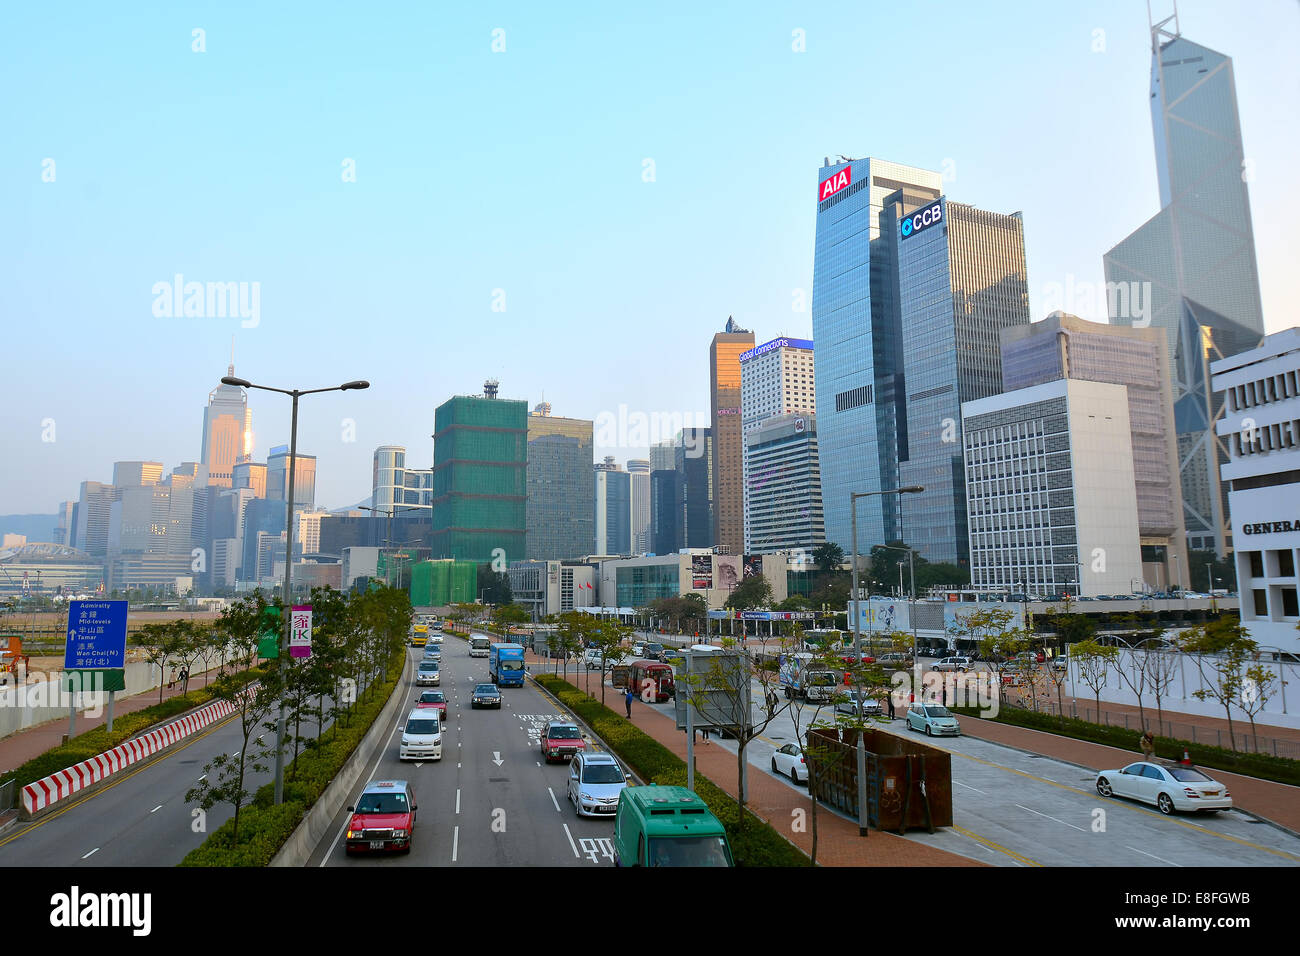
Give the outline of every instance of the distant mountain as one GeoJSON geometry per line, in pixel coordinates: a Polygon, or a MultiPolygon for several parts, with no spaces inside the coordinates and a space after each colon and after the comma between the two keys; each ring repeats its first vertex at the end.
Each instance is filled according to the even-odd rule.
{"type": "Polygon", "coordinates": [[[16,534],[26,536],[28,542],[52,542],[58,515],[25,514],[27,515],[0,515],[0,534],[16,534]]]}

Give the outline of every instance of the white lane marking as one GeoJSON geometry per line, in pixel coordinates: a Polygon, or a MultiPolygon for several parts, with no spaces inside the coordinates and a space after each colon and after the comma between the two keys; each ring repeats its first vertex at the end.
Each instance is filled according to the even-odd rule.
{"type": "Polygon", "coordinates": [[[953,783],[966,789],[982,794],[986,794],[986,792],[970,786],[960,782],[956,780],[952,780],[952,784],[953,783]]]}
{"type": "Polygon", "coordinates": [[[1081,832],[1087,832],[1082,828],[1059,819],[1016,803],[1016,806],[1027,811],[1073,828],[1081,832]]]}
{"type": "Polygon", "coordinates": [[[540,762],[536,762],[536,765],[537,767],[541,767],[541,763],[540,762]]]}
{"type": "Polygon", "coordinates": [[[100,848],[96,847],[83,856],[81,859],[86,859],[90,856],[97,852],[100,848]]]}
{"type": "Polygon", "coordinates": [[[455,809],[455,813],[458,814],[460,813],[461,795],[461,790],[457,788],[456,794],[455,809]]]}
{"type": "Polygon", "coordinates": [[[577,847],[569,830],[567,823],[563,824],[563,828],[573,850],[575,857],[579,857],[580,855],[577,847]]]}
{"type": "Polygon", "coordinates": [[[238,757],[240,755],[240,751],[236,751],[230,756],[234,757],[238,757]]]}
{"type": "Polygon", "coordinates": [[[198,779],[200,782],[204,780],[206,778],[207,774],[205,772],[205,774],[199,777],[198,779]]]}
{"type": "MultiPolygon", "coordinates": [[[[399,726],[403,726],[404,718],[399,707],[398,712],[395,716],[394,726],[384,747],[380,749],[369,774],[365,779],[368,781],[374,778],[375,771],[390,747],[395,733],[399,726]]],[[[345,815],[344,821],[341,825],[328,851],[319,863],[319,867],[324,867],[329,861],[339,841],[351,820],[349,815],[345,815]]],[[[409,689],[410,678],[407,679],[409,689]]]]}
{"type": "Polygon", "coordinates": [[[1164,859],[1131,846],[1126,845],[1127,848],[1143,855],[1148,856],[1161,862],[1176,867],[1182,868],[1182,865],[1164,859]]]}
{"type": "Polygon", "coordinates": [[[458,769],[461,769],[462,764],[458,762],[458,769]]]}
{"type": "Polygon", "coordinates": [[[160,809],[161,809],[162,805],[158,805],[149,812],[153,813],[160,809]]]}
{"type": "Polygon", "coordinates": [[[458,826],[453,829],[453,844],[451,862],[457,862],[458,850],[458,834],[459,828],[458,826]]]}
{"type": "Polygon", "coordinates": [[[558,802],[552,788],[548,787],[548,791],[549,792],[554,805],[557,812],[561,812],[558,802]]]}

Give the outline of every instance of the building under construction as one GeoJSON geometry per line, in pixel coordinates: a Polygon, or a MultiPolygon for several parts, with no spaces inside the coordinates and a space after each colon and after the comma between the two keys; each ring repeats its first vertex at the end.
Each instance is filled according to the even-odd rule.
{"type": "Polygon", "coordinates": [[[431,549],[433,557],[485,563],[497,559],[504,562],[521,559],[525,555],[527,432],[527,401],[498,399],[496,380],[487,381],[482,396],[454,396],[436,409],[435,418],[431,549]]]}

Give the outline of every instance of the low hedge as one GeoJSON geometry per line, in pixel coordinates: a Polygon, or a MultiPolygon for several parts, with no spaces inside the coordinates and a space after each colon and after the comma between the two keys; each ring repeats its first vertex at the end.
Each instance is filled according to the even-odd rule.
{"type": "MultiPolygon", "coordinates": [[[[1155,751],[1157,756],[1174,761],[1181,759],[1185,750],[1193,763],[1204,768],[1217,769],[1300,787],[1300,761],[1263,754],[1237,752],[1224,748],[1172,738],[1156,736],[1155,751]]],[[[1140,754],[1137,731],[1094,723],[1076,718],[1064,718],[1013,707],[1002,707],[995,718],[984,717],[977,708],[949,708],[961,715],[986,719],[1118,748],[1140,754]]]]}
{"type": "Polygon", "coordinates": [[[285,769],[283,803],[274,805],[274,782],[259,787],[251,803],[241,809],[239,823],[240,839],[237,845],[232,844],[233,818],[211,833],[201,845],[188,853],[179,865],[195,867],[264,867],[268,865],[361,742],[389,700],[393,691],[401,680],[407,649],[403,646],[395,654],[389,665],[390,679],[377,686],[369,699],[356,705],[347,727],[334,723],[318,743],[307,746],[285,769]]]}
{"type": "MultiPolygon", "coordinates": [[[[644,781],[661,785],[686,786],[687,776],[685,761],[627,720],[555,675],[539,674],[533,678],[576,714],[644,781]]],[[[734,858],[739,866],[809,866],[809,858],[770,826],[747,810],[744,830],[740,831],[737,801],[698,771],[695,776],[695,790],[727,830],[734,858]]]]}
{"type": "MultiPolygon", "coordinates": [[[[132,713],[115,716],[113,729],[111,733],[103,726],[85,732],[58,746],[28,761],[0,777],[0,784],[15,778],[19,788],[112,749],[127,740],[174,717],[211,702],[215,698],[209,687],[203,687],[132,713]]],[[[246,682],[259,676],[260,671],[240,672],[236,678],[246,682]]]]}

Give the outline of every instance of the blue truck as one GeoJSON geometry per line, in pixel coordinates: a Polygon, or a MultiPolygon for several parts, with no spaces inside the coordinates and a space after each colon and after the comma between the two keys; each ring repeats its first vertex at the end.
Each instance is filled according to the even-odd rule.
{"type": "Polygon", "coordinates": [[[515,643],[492,643],[489,649],[489,670],[490,680],[500,686],[522,686],[524,682],[525,651],[522,645],[515,643]]]}

